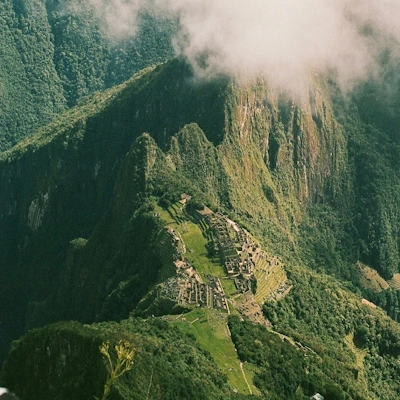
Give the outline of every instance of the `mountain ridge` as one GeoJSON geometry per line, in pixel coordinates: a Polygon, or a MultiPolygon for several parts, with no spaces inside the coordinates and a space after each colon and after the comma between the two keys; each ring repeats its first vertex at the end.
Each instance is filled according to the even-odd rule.
{"type": "Polygon", "coordinates": [[[110,39],[102,28],[103,21],[96,16],[90,5],[80,0],[69,0],[61,2],[57,0],[4,0],[0,9],[4,27],[0,39],[2,45],[4,61],[0,67],[1,91],[1,120],[0,151],[6,150],[42,126],[47,124],[78,103],[80,99],[94,92],[108,88],[125,81],[134,73],[150,65],[164,62],[174,55],[170,39],[176,29],[176,22],[169,20],[159,20],[143,12],[138,20],[138,31],[136,36],[117,41],[110,39]]]}
{"type": "MultiPolygon", "coordinates": [[[[242,227],[261,242],[263,249],[284,261],[290,289],[283,298],[267,300],[262,310],[277,332],[309,348],[323,360],[321,366],[315,359],[313,380],[306,378],[304,359],[295,357],[303,371],[288,378],[277,368],[277,382],[293,379],[300,386],[270,389],[261,382],[274,382],[265,365],[271,361],[265,342],[257,343],[257,328],[245,321],[239,328],[235,319],[230,322],[249,339],[238,333],[233,340],[241,362],[251,359],[256,366],[248,371],[262,394],[274,398],[280,391],[303,398],[320,384],[326,392],[337,392],[337,398],[362,398],[366,389],[370,399],[379,398],[379,384],[388,398],[399,389],[392,380],[383,385],[383,378],[373,378],[381,362],[385,371],[397,371],[399,327],[378,309],[374,310],[362,305],[357,275],[352,265],[361,259],[389,278],[396,270],[396,186],[377,196],[394,183],[395,165],[369,146],[373,132],[384,139],[378,146],[386,146],[389,140],[385,132],[362,122],[355,103],[342,118],[340,101],[332,101],[330,89],[317,86],[303,106],[276,94],[262,81],[242,86],[224,77],[208,82],[197,82],[183,60],[175,60],[140,72],[126,83],[107,92],[94,94],[80,107],[74,108],[53,124],[1,156],[0,174],[3,191],[0,201],[1,262],[10,285],[2,293],[2,308],[14,302],[13,312],[3,313],[12,328],[2,347],[5,354],[9,342],[23,333],[26,318],[15,320],[15,310],[26,316],[30,327],[42,326],[60,319],[88,322],[126,319],[146,293],[158,283],[163,263],[155,242],[163,225],[156,214],[172,214],[171,206],[185,193],[192,197],[187,206],[199,210],[205,205],[242,227]],[[360,171],[371,171],[371,160],[377,160],[381,169],[366,182],[360,171]],[[353,366],[365,349],[368,353],[365,365],[353,366]],[[328,306],[336,302],[338,311],[330,315],[328,306]],[[345,375],[352,367],[358,370],[350,377],[345,375]],[[17,276],[29,276],[29,280],[18,281],[17,276]],[[375,194],[370,203],[365,193],[375,194]],[[344,282],[339,284],[325,272],[344,282]],[[250,341],[242,348],[241,340],[250,341]],[[344,357],[350,347],[353,353],[344,357]],[[385,180],[378,179],[386,171],[385,180]]],[[[375,294],[363,292],[369,299],[384,307],[396,318],[397,291],[388,290],[375,294]]],[[[193,329],[198,340],[203,340],[203,331],[187,321],[174,321],[185,329],[193,329]]],[[[281,354],[291,354],[292,344],[275,345],[281,354]]],[[[207,324],[207,315],[200,314],[197,318],[207,324]]],[[[186,255],[196,261],[196,250],[186,255]]],[[[184,230],[185,218],[177,217],[184,230]]]]}

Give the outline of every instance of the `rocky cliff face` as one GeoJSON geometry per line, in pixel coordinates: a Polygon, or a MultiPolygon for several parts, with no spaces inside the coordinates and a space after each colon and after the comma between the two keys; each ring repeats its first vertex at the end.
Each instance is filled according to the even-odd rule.
{"type": "Polygon", "coordinates": [[[233,94],[233,98],[227,111],[228,128],[243,149],[253,145],[252,154],[255,149],[260,150],[256,157],[262,157],[266,168],[260,170],[269,175],[281,193],[285,184],[298,200],[311,203],[316,201],[321,192],[325,192],[330,184],[330,180],[343,173],[340,167],[340,161],[345,166],[346,158],[346,144],[342,128],[335,119],[331,101],[329,88],[321,83],[315,82],[315,86],[301,102],[296,101],[273,92],[264,81],[260,81],[249,87],[236,89],[233,94]]]}

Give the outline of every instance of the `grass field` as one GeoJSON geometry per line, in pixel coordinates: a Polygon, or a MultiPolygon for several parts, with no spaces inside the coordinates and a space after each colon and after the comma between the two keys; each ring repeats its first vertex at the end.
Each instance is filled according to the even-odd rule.
{"type": "Polygon", "coordinates": [[[188,260],[196,269],[203,278],[205,273],[211,274],[217,277],[223,277],[226,275],[223,267],[218,260],[212,261],[208,256],[207,247],[207,239],[203,236],[202,232],[198,226],[191,222],[187,222],[185,226],[185,231],[180,233],[186,245],[187,251],[186,256],[188,260]]]}
{"type": "Polygon", "coordinates": [[[161,219],[166,223],[164,224],[173,227],[171,228],[175,228],[179,225],[178,223],[168,210],[165,209],[157,205],[156,205],[154,211],[159,214],[161,219]]]}
{"type": "Polygon", "coordinates": [[[201,347],[210,352],[217,365],[227,377],[229,382],[233,389],[237,389],[239,393],[246,394],[258,394],[258,391],[251,382],[255,372],[255,367],[251,367],[247,364],[243,364],[243,368],[246,378],[244,378],[234,344],[231,340],[227,325],[227,314],[215,310],[209,309],[201,308],[179,317],[175,316],[168,316],[168,319],[173,325],[177,326],[185,332],[191,333],[195,336],[201,347]]]}
{"type": "Polygon", "coordinates": [[[156,205],[155,211],[159,214],[161,219],[169,226],[179,232],[184,242],[187,250],[185,256],[188,262],[194,266],[201,277],[205,280],[205,274],[211,274],[217,277],[223,277],[226,275],[223,267],[218,259],[213,260],[208,257],[207,245],[208,241],[203,234],[203,232],[198,225],[186,219],[180,210],[181,204],[178,202],[165,209],[156,205]]]}
{"type": "Polygon", "coordinates": [[[237,294],[237,289],[235,284],[233,280],[231,279],[221,279],[221,283],[223,287],[225,294],[227,297],[231,297],[237,294]]]}

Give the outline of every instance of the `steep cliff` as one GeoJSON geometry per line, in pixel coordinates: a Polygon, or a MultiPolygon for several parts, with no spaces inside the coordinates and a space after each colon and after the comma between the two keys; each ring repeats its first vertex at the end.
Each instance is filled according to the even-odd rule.
{"type": "MultiPolygon", "coordinates": [[[[36,136],[21,143],[9,152],[3,153],[1,163],[1,244],[0,265],[4,266],[3,276],[9,283],[2,293],[3,320],[10,327],[5,334],[6,342],[10,339],[9,332],[22,332],[28,301],[44,301],[59,278],[60,268],[66,256],[69,241],[78,238],[89,238],[96,224],[107,214],[121,163],[135,138],[145,131],[151,132],[161,145],[165,145],[170,135],[189,122],[197,120],[215,141],[222,135],[223,113],[223,103],[218,95],[226,84],[224,80],[218,85],[189,83],[190,71],[184,64],[175,61],[165,66],[141,72],[124,85],[93,96],[83,105],[68,112],[56,122],[42,129],[36,136]],[[209,115],[205,113],[209,103],[215,104],[209,115]],[[15,319],[15,309],[20,317],[19,321],[15,319]],[[178,98],[177,102],[170,102],[171,97],[178,98]],[[18,276],[24,276],[28,279],[19,280],[18,276]]],[[[125,202],[131,201],[128,197],[125,202]]]]}

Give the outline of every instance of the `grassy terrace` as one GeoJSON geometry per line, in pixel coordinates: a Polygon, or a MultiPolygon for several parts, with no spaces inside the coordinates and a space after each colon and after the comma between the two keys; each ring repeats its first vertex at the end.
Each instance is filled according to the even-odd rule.
{"type": "Polygon", "coordinates": [[[390,288],[388,287],[394,288],[396,280],[395,275],[391,281],[386,281],[381,277],[377,271],[366,265],[358,261],[354,267],[359,277],[361,286],[366,289],[369,289],[377,293],[390,288]]]}
{"type": "Polygon", "coordinates": [[[281,265],[276,265],[269,268],[268,275],[258,267],[255,273],[255,276],[257,280],[257,291],[255,297],[256,301],[261,304],[268,298],[271,293],[275,292],[282,283],[286,281],[287,278],[286,273],[281,265]]]}
{"type": "Polygon", "coordinates": [[[228,298],[233,296],[237,294],[237,289],[235,284],[233,280],[231,279],[221,279],[221,283],[223,287],[225,294],[228,298]]]}
{"type": "Polygon", "coordinates": [[[207,247],[206,249],[207,242],[198,226],[192,223],[188,223],[186,231],[181,233],[182,237],[185,242],[187,250],[186,256],[188,260],[196,269],[202,277],[207,273],[217,277],[223,277],[226,275],[224,269],[219,260],[213,261],[207,256],[207,247]]]}
{"type": "Polygon", "coordinates": [[[400,290],[400,273],[396,273],[398,274],[394,274],[392,279],[388,281],[387,282],[392,289],[396,290],[400,290]]]}
{"type": "Polygon", "coordinates": [[[170,226],[175,229],[177,228],[179,224],[174,217],[174,215],[170,209],[170,208],[167,210],[157,205],[156,204],[155,210],[160,216],[160,218],[166,223],[164,224],[170,226]]]}
{"type": "MultiPolygon", "coordinates": [[[[228,314],[215,309],[199,308],[180,316],[165,316],[167,320],[187,333],[192,333],[203,348],[209,351],[219,368],[225,373],[232,388],[243,394],[260,394],[252,383],[257,367],[247,364],[243,364],[241,369],[239,360],[227,326],[228,314]]],[[[208,256],[207,246],[208,240],[207,227],[204,223],[196,224],[185,218],[180,209],[182,205],[178,202],[165,209],[156,205],[155,212],[159,213],[161,219],[169,226],[179,232],[185,243],[186,251],[185,257],[193,265],[204,280],[207,273],[217,277],[222,278],[227,276],[219,259],[212,260],[208,256]]],[[[237,289],[232,279],[221,279],[221,283],[228,298],[237,294],[237,289]]],[[[232,306],[228,301],[231,312],[237,312],[232,306]]]]}
{"type": "Polygon", "coordinates": [[[169,207],[167,210],[157,206],[155,210],[165,222],[169,226],[179,232],[185,244],[187,250],[185,256],[189,262],[194,266],[204,281],[205,279],[205,274],[211,274],[214,276],[222,278],[226,275],[223,267],[218,259],[212,260],[208,257],[207,244],[208,242],[199,226],[185,218],[180,210],[181,204],[178,202],[169,207]]]}
{"type": "Polygon", "coordinates": [[[190,333],[194,335],[202,348],[209,351],[218,366],[227,377],[230,385],[241,393],[246,394],[258,394],[258,391],[251,382],[257,367],[245,364],[243,366],[245,377],[243,375],[238,357],[227,327],[227,314],[216,310],[200,308],[182,316],[166,316],[167,320],[187,333],[190,333]]]}

